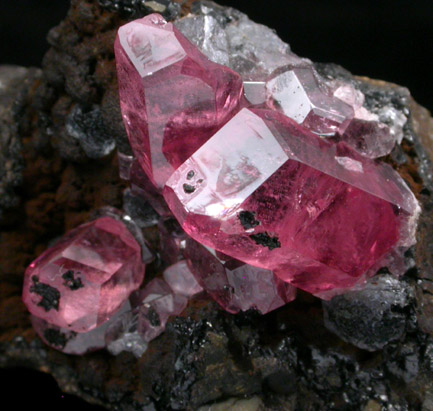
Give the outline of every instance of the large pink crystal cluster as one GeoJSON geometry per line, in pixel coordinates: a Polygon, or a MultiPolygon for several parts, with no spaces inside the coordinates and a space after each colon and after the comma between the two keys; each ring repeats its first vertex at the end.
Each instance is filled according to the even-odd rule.
{"type": "MultiPolygon", "coordinates": [[[[295,56],[283,43],[273,50],[274,34],[261,27],[265,43],[256,48],[239,30],[241,26],[256,40],[247,20],[228,31],[235,56],[224,55],[220,43],[201,42],[201,51],[160,15],[154,14],[124,25],[119,30],[115,45],[122,116],[134,155],[119,154],[120,177],[131,182],[127,193],[128,201],[142,200],[145,205],[128,204],[129,216],[112,209],[102,209],[98,218],[71,231],[30,265],[25,274],[23,298],[31,314],[34,329],[46,343],[69,354],[79,354],[105,347],[114,354],[129,350],[139,358],[147,348],[148,343],[163,332],[170,317],[181,314],[192,297],[204,290],[227,311],[233,313],[254,309],[265,314],[294,300],[298,288],[325,299],[358,286],[383,266],[401,275],[402,252],[414,243],[419,206],[413,194],[396,171],[375,159],[389,153],[401,139],[405,120],[389,107],[383,112],[373,113],[364,108],[364,95],[349,82],[323,79],[309,61],[295,56]],[[159,228],[162,275],[144,284],[145,265],[155,257],[147,246],[142,230],[150,221],[159,228]],[[250,73],[247,68],[255,61],[257,67],[250,73]],[[204,54],[213,54],[216,61],[212,61],[204,54]],[[146,216],[150,206],[154,216],[146,216]],[[248,44],[240,48],[241,39],[248,44]]],[[[186,24],[177,22],[190,34],[186,24]]]]}
{"type": "Polygon", "coordinates": [[[363,107],[363,95],[350,84],[325,81],[307,60],[294,59],[291,66],[285,61],[270,74],[263,71],[262,77],[246,82],[245,97],[240,75],[228,68],[210,61],[173,26],[158,15],[152,15],[123,26],[119,31],[115,47],[123,118],[137,163],[158,191],[162,192],[168,206],[187,234],[197,242],[200,252],[186,254],[191,268],[204,288],[229,311],[262,306],[265,313],[279,304],[271,301],[277,295],[283,303],[291,299],[291,289],[282,292],[281,281],[325,298],[354,287],[387,261],[389,254],[413,244],[419,206],[414,196],[399,175],[390,166],[370,160],[390,152],[398,138],[379,118],[363,107]],[[253,302],[259,290],[265,290],[269,297],[265,304],[253,302]],[[237,287],[238,272],[242,273],[243,287],[237,287]],[[226,290],[244,290],[233,297],[226,290]],[[261,281],[270,287],[256,286],[261,281]]]}

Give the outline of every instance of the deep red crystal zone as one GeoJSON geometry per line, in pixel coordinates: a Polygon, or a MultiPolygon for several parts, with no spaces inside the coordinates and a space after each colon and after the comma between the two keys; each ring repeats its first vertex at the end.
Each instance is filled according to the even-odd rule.
{"type": "Polygon", "coordinates": [[[122,26],[119,30],[115,43],[115,50],[121,109],[126,130],[134,153],[143,169],[157,188],[162,189],[172,172],[188,158],[238,111],[243,99],[243,87],[241,77],[229,68],[211,62],[170,23],[165,22],[161,15],[153,14],[122,26]]]}
{"type": "Polygon", "coordinates": [[[124,224],[110,217],[103,217],[78,227],[67,234],[58,242],[47,250],[27,268],[24,279],[23,300],[31,314],[55,326],[77,332],[87,332],[104,323],[125,303],[131,293],[139,287],[144,278],[145,266],[142,261],[140,246],[124,224]]]}
{"type": "Polygon", "coordinates": [[[311,293],[324,296],[331,290],[343,290],[353,287],[366,272],[386,255],[399,241],[402,224],[417,212],[418,206],[413,195],[399,176],[391,167],[378,164],[355,153],[343,143],[335,144],[323,140],[276,111],[256,109],[243,109],[175,172],[166,184],[164,195],[170,208],[187,233],[198,242],[251,265],[271,270],[282,279],[311,293]]]}

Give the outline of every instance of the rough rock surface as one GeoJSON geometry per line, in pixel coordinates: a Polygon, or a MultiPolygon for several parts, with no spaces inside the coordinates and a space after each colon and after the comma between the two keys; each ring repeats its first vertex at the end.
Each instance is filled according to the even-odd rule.
{"type": "MultiPolygon", "coordinates": [[[[112,47],[117,27],[133,16],[118,8],[141,3],[130,0],[107,1],[73,0],[67,19],[49,33],[51,48],[44,59],[42,80],[36,76],[33,81],[23,83],[23,99],[19,110],[8,108],[2,115],[13,138],[4,140],[1,133],[2,153],[5,146],[13,148],[15,165],[22,161],[22,171],[18,168],[5,180],[0,160],[0,186],[6,188],[14,208],[4,212],[0,237],[0,312],[9,314],[0,316],[0,367],[24,366],[51,373],[63,389],[111,409],[133,410],[170,409],[197,409],[219,403],[219,409],[234,404],[252,409],[389,410],[431,410],[433,401],[433,194],[432,190],[433,122],[428,112],[414,102],[405,88],[378,81],[355,77],[338,66],[326,64],[315,65],[321,74],[331,79],[347,78],[366,95],[365,105],[373,111],[387,105],[404,114],[408,120],[403,127],[403,140],[385,160],[396,168],[414,191],[423,208],[417,235],[418,243],[406,256],[409,269],[404,278],[404,286],[414,290],[414,297],[399,314],[405,323],[405,331],[378,351],[370,352],[343,341],[324,327],[322,306],[319,300],[301,293],[296,301],[265,316],[252,312],[235,315],[224,313],[206,297],[195,297],[181,316],[168,322],[166,332],[150,343],[147,351],[138,361],[130,352],[114,357],[103,351],[76,357],[65,355],[43,345],[31,327],[30,318],[21,300],[21,292],[24,268],[55,238],[86,220],[92,210],[107,205],[121,208],[124,185],[118,177],[117,160],[113,154],[91,160],[77,140],[70,137],[66,129],[67,118],[76,105],[91,111],[98,107],[105,127],[124,153],[129,151],[119,112],[112,47]]],[[[155,226],[144,229],[145,238],[158,252],[159,240],[155,226]]],[[[149,266],[148,281],[161,273],[160,260],[149,266]]],[[[191,1],[181,6],[184,16],[190,9],[191,1]]]]}

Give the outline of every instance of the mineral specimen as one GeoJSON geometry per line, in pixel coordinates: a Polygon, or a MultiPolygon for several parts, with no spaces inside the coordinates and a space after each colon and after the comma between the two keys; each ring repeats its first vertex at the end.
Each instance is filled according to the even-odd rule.
{"type": "Polygon", "coordinates": [[[255,309],[264,314],[274,310],[295,299],[296,293],[295,288],[276,277],[272,271],[249,265],[201,245],[192,239],[187,239],[185,253],[191,270],[204,290],[222,307],[228,312],[233,313],[255,309]]]}
{"type": "Polygon", "coordinates": [[[83,225],[71,231],[34,261],[30,265],[26,271],[24,280],[23,299],[29,311],[35,316],[52,325],[75,332],[87,332],[104,323],[125,303],[131,292],[138,288],[143,280],[145,267],[142,259],[140,246],[123,223],[109,217],[102,217],[96,220],[83,225]]]}
{"type": "Polygon", "coordinates": [[[133,151],[140,165],[154,184],[161,190],[173,171],[200,147],[215,131],[235,114],[242,102],[242,81],[239,75],[228,68],[211,62],[176,29],[171,23],[167,23],[160,15],[153,14],[142,19],[127,24],[119,29],[115,45],[116,59],[118,70],[119,89],[123,118],[133,151]]]}
{"type": "MultiPolygon", "coordinates": [[[[362,319],[354,306],[346,301],[331,309],[338,329],[336,335],[324,328],[320,301],[300,291],[296,300],[264,316],[252,311],[230,315],[224,313],[203,293],[191,302],[184,314],[168,321],[165,332],[150,343],[147,353],[139,361],[127,353],[115,358],[103,352],[72,359],[62,352],[55,352],[36,338],[18,293],[23,266],[52,238],[60,235],[65,224],[69,226],[103,204],[120,206],[125,183],[118,180],[110,158],[98,162],[87,158],[78,141],[65,132],[61,144],[55,144],[73,107],[100,107],[104,122],[122,153],[131,154],[121,122],[111,41],[126,14],[106,11],[139,6],[128,18],[146,10],[145,0],[74,0],[65,21],[50,33],[51,48],[44,61],[43,77],[33,84],[25,108],[20,104],[18,116],[6,106],[6,130],[12,130],[12,140],[2,133],[1,147],[7,151],[0,161],[1,184],[7,192],[0,200],[14,206],[20,196],[20,206],[9,208],[7,215],[16,225],[7,220],[8,227],[0,233],[0,312],[8,315],[0,315],[0,368],[23,365],[52,374],[62,389],[111,409],[209,409],[249,407],[269,409],[329,410],[433,410],[432,268],[433,194],[431,155],[432,121],[428,113],[414,102],[406,89],[387,83],[356,77],[334,64],[317,64],[313,66],[338,98],[354,108],[355,119],[388,126],[396,141],[383,151],[373,130],[368,136],[353,134],[353,146],[372,158],[383,155],[395,144],[392,153],[383,160],[396,167],[424,207],[417,230],[417,244],[403,257],[415,259],[416,264],[403,279],[392,278],[397,286],[382,294],[384,301],[378,304],[379,291],[370,290],[367,297],[358,299],[363,313],[373,310],[372,320],[389,341],[382,350],[367,352],[344,341],[383,341],[367,318],[362,319]],[[74,144],[82,151],[78,159],[86,161],[85,167],[63,160],[65,149],[74,144]],[[415,299],[398,298],[407,289],[416,289],[415,299]],[[354,95],[356,101],[345,100],[344,93],[354,95]],[[24,181],[17,165],[22,159],[24,181]],[[361,334],[372,332],[371,340],[361,334]],[[24,182],[15,193],[13,187],[24,182]]],[[[245,95],[251,105],[264,102],[264,83],[280,64],[287,65],[293,54],[272,30],[255,23],[238,11],[209,2],[181,1],[184,18],[173,22],[195,44],[213,61],[242,71],[245,95]]],[[[111,352],[129,351],[140,357],[148,345],[137,332],[138,322],[130,321],[134,311],[124,314],[127,326],[120,324],[118,336],[107,345],[111,352]]],[[[243,209],[238,215],[243,226],[254,233],[263,222],[251,212],[243,209]]],[[[144,236],[151,241],[157,255],[161,255],[156,226],[143,230],[144,236]]],[[[161,277],[167,260],[158,258],[148,270],[150,278],[161,277]]],[[[270,232],[269,245],[273,247],[283,242],[270,232]]],[[[267,204],[274,211],[277,204],[273,197],[267,204]]],[[[253,238],[264,244],[268,237],[261,235],[253,238]]],[[[343,137],[325,136],[332,144],[343,137]]],[[[219,251],[205,250],[225,261],[219,251]]],[[[348,166],[356,164],[346,158],[339,161],[348,166]]],[[[181,240],[178,255],[185,250],[181,240]]],[[[365,222],[354,216],[360,226],[365,222]]],[[[50,335],[52,342],[59,334],[50,335]]],[[[10,370],[2,370],[9,378],[10,370]]],[[[47,388],[39,385],[39,393],[47,388]]]]}
{"type": "Polygon", "coordinates": [[[254,266],[272,270],[282,279],[311,293],[329,298],[333,293],[351,288],[362,279],[366,272],[377,264],[397,245],[410,246],[414,241],[414,228],[419,209],[416,199],[399,175],[389,166],[375,163],[358,155],[343,144],[336,144],[324,141],[276,111],[257,109],[243,109],[173,173],[164,190],[164,195],[172,211],[187,233],[201,243],[254,266]]]}

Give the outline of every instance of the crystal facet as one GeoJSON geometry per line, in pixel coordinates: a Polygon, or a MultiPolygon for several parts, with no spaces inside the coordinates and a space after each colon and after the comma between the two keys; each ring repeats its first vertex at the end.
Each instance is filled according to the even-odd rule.
{"type": "Polygon", "coordinates": [[[382,107],[378,113],[373,113],[367,110],[364,106],[365,97],[362,92],[356,89],[349,83],[338,82],[334,81],[329,84],[330,88],[334,90],[333,95],[351,106],[354,111],[354,117],[345,130],[340,130],[340,134],[337,139],[341,139],[359,153],[370,158],[376,158],[381,157],[390,153],[397,142],[400,143],[403,137],[403,127],[407,120],[405,116],[394,108],[388,106],[382,107]]]}
{"type": "Polygon", "coordinates": [[[244,311],[254,308],[264,314],[278,308],[295,299],[296,289],[275,276],[272,271],[252,266],[239,261],[201,245],[192,239],[188,239],[185,252],[190,268],[205,291],[227,311],[233,313],[244,311]]]}
{"type": "Polygon", "coordinates": [[[113,355],[117,355],[124,351],[130,352],[138,358],[147,350],[148,342],[144,340],[138,331],[138,307],[125,313],[116,319],[116,321],[111,322],[105,333],[105,344],[108,351],[113,355]]]}
{"type": "Polygon", "coordinates": [[[331,90],[328,90],[325,84],[319,82],[318,76],[312,67],[306,67],[292,68],[288,68],[280,69],[270,77],[266,85],[267,95],[267,104],[274,109],[281,110],[284,114],[297,122],[316,134],[325,135],[333,135],[337,132],[343,133],[350,122],[354,115],[353,108],[341,100],[333,96],[331,90]]]}
{"type": "Polygon", "coordinates": [[[353,287],[371,267],[375,265],[400,243],[413,244],[412,230],[406,228],[414,225],[419,209],[416,199],[401,178],[391,167],[363,158],[342,143],[336,144],[323,140],[276,111],[259,109],[243,109],[182,165],[175,172],[166,184],[164,194],[170,208],[187,233],[201,243],[251,265],[271,270],[282,279],[309,292],[329,298],[332,293],[353,287]]]}
{"type": "Polygon", "coordinates": [[[172,265],[165,270],[163,274],[163,278],[173,291],[176,294],[182,295],[186,297],[190,297],[204,290],[201,286],[200,286],[190,268],[185,260],[183,260],[172,265]]]}
{"type": "Polygon", "coordinates": [[[41,339],[48,345],[66,354],[81,355],[94,351],[105,348],[105,336],[106,330],[131,308],[128,300],[118,312],[113,315],[108,321],[88,332],[82,333],[77,333],[68,329],[61,328],[51,325],[44,320],[31,315],[32,326],[41,339]]]}
{"type": "Polygon", "coordinates": [[[31,313],[53,325],[76,332],[87,332],[104,323],[125,303],[131,293],[139,287],[144,277],[145,266],[142,260],[140,246],[124,224],[110,217],[103,217],[83,225],[71,231],[52,247],[47,250],[27,268],[24,279],[23,300],[31,313]]]}
{"type": "Polygon", "coordinates": [[[142,168],[154,184],[161,189],[173,171],[201,146],[217,129],[231,118],[238,110],[242,100],[242,81],[239,75],[228,68],[212,62],[185,38],[172,24],[166,22],[159,14],[153,14],[122,26],[119,30],[115,45],[121,106],[124,122],[134,154],[142,168]]]}
{"type": "Polygon", "coordinates": [[[174,316],[178,315],[186,308],[188,300],[185,296],[172,293],[173,291],[166,282],[161,279],[157,278],[149,283],[144,289],[139,292],[137,298],[140,302],[138,318],[138,331],[146,341],[151,341],[163,332],[166,324],[170,316],[174,316]]]}

